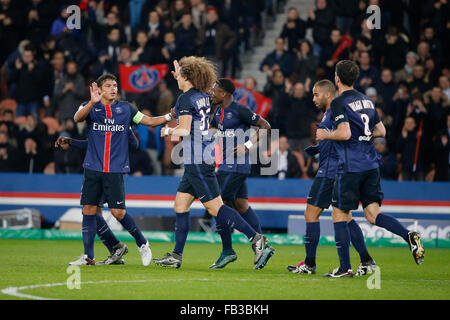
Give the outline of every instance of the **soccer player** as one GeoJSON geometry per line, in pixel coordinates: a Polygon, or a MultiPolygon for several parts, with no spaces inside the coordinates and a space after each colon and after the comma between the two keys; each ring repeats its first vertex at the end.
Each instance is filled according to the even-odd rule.
{"type": "Polygon", "coordinates": [[[173,128],[167,127],[161,131],[161,136],[183,137],[182,142],[184,168],[185,170],[177,191],[174,209],[176,214],[175,233],[175,247],[172,253],[167,253],[162,259],[154,259],[155,264],[162,266],[180,268],[182,261],[182,255],[190,225],[189,210],[194,200],[198,198],[210,214],[216,218],[217,223],[223,226],[233,227],[245,234],[251,242],[254,253],[255,270],[262,268],[270,257],[262,255],[269,239],[263,235],[255,231],[241,216],[238,212],[224,204],[220,194],[220,190],[215,173],[214,143],[209,131],[210,101],[209,93],[216,79],[214,64],[202,57],[189,56],[181,59],[179,63],[175,60],[174,65],[175,69],[172,73],[178,84],[179,89],[184,92],[178,97],[175,108],[178,125],[173,128]]]}
{"type": "MultiPolygon", "coordinates": [[[[266,133],[271,129],[270,125],[265,119],[254,113],[247,107],[239,104],[233,101],[233,94],[235,90],[235,85],[230,79],[222,78],[216,81],[211,94],[211,102],[216,105],[219,105],[214,114],[210,123],[210,126],[218,129],[219,143],[222,150],[222,162],[219,166],[216,175],[221,191],[221,196],[224,203],[238,211],[242,216],[258,233],[262,233],[261,227],[258,217],[248,203],[248,191],[247,178],[250,173],[251,167],[249,156],[249,152],[253,145],[257,143],[260,137],[260,132],[266,133]],[[246,135],[252,126],[257,127],[259,131],[253,136],[246,135]],[[228,146],[234,147],[231,151],[228,146]]],[[[219,258],[214,264],[210,266],[211,269],[224,268],[227,264],[236,260],[237,256],[232,247],[231,230],[228,226],[223,226],[217,223],[216,228],[221,237],[223,248],[219,258]]],[[[266,247],[264,255],[273,255],[274,249],[270,247],[266,247]]]]}
{"type": "Polygon", "coordinates": [[[386,130],[379,118],[372,101],[368,97],[352,88],[359,74],[359,68],[355,63],[349,60],[344,60],[336,63],[335,76],[335,83],[338,89],[339,96],[332,101],[330,110],[334,130],[318,129],[316,135],[317,141],[328,140],[335,141],[335,147],[339,157],[338,170],[332,196],[333,213],[332,213],[336,244],[340,262],[340,266],[324,276],[335,277],[353,277],[349,253],[350,234],[347,222],[349,212],[358,208],[359,202],[361,201],[365,216],[370,223],[386,229],[391,232],[401,237],[408,243],[414,259],[417,264],[422,264],[424,257],[424,251],[419,232],[410,232],[394,218],[386,214],[381,213],[380,207],[383,199],[383,194],[381,190],[379,166],[379,157],[371,140],[372,136],[385,136],[386,130]]]}
{"type": "MultiPolygon", "coordinates": [[[[110,253],[110,256],[106,259],[95,264],[97,265],[125,264],[122,256],[128,252],[128,248],[127,245],[118,240],[102,216],[102,209],[106,200],[102,194],[100,202],[99,202],[96,216],[97,228],[97,235],[110,253]]],[[[70,147],[74,147],[82,150],[86,150],[88,145],[88,140],[79,140],[68,137],[60,136],[55,143],[55,147],[59,147],[66,150],[70,147]]],[[[129,145],[132,149],[137,149],[139,143],[131,128],[128,129],[129,145]]]]}
{"type": "MultiPolygon", "coordinates": [[[[319,218],[324,209],[327,209],[331,204],[333,187],[335,180],[339,158],[334,149],[333,141],[328,140],[321,140],[317,146],[310,146],[304,150],[313,156],[319,153],[319,167],[307,199],[307,206],[305,211],[306,229],[305,242],[306,256],[305,260],[295,265],[290,265],[286,268],[293,273],[312,274],[316,274],[316,251],[320,236],[320,225],[319,218]]],[[[321,122],[317,128],[328,130],[332,130],[331,115],[330,105],[336,94],[336,89],[333,83],[328,80],[321,80],[316,83],[313,88],[313,101],[317,108],[325,112],[321,122]]],[[[364,241],[364,237],[362,231],[357,223],[353,219],[349,211],[347,223],[350,233],[351,241],[360,256],[361,262],[355,275],[365,275],[372,272],[372,269],[376,268],[375,262],[369,254],[364,241]]]]}
{"type": "Polygon", "coordinates": [[[131,216],[126,212],[125,199],[124,173],[129,172],[128,129],[132,121],[137,124],[152,126],[162,125],[173,119],[170,114],[158,117],[149,117],[139,112],[137,108],[125,101],[116,101],[118,90],[116,77],[111,74],[103,74],[90,87],[90,101],[81,105],[79,109],[74,116],[74,122],[81,122],[86,120],[89,128],[87,152],[83,163],[84,171],[83,182],[80,202],[83,210],[82,231],[84,247],[84,254],[77,260],[69,263],[75,265],[94,265],[94,240],[97,228],[96,216],[101,197],[104,196],[113,215],[121,224],[135,239],[144,266],[148,266],[152,259],[152,254],[147,240],[139,229],[131,216]]]}

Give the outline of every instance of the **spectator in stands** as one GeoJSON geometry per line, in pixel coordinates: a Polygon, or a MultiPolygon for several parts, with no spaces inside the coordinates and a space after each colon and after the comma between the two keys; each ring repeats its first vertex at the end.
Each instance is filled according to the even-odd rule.
{"type": "Polygon", "coordinates": [[[36,139],[32,137],[27,137],[24,141],[22,154],[19,156],[18,165],[18,172],[37,173],[42,173],[46,165],[42,152],[38,148],[38,144],[36,139]]]}
{"type": "Polygon", "coordinates": [[[382,65],[384,68],[388,68],[395,72],[399,70],[404,66],[405,62],[405,56],[408,48],[403,35],[400,35],[396,27],[389,27],[388,33],[385,41],[383,45],[382,65]]]}
{"type": "Polygon", "coordinates": [[[431,88],[429,83],[425,81],[425,77],[424,66],[419,64],[414,67],[413,76],[412,80],[408,82],[410,93],[416,92],[420,92],[422,94],[423,94],[431,88]]]}
{"type": "Polygon", "coordinates": [[[336,16],[336,26],[345,34],[350,34],[351,28],[355,18],[359,12],[360,0],[333,0],[335,1],[330,1],[330,3],[336,16]]]}
{"type": "Polygon", "coordinates": [[[111,11],[107,14],[106,19],[106,23],[103,27],[103,29],[102,33],[104,37],[104,41],[108,41],[107,36],[111,31],[113,29],[118,29],[119,31],[119,43],[123,43],[127,42],[127,37],[125,31],[125,29],[121,23],[118,14],[115,13],[111,11]]]}
{"type": "Polygon", "coordinates": [[[158,48],[162,47],[165,31],[166,33],[166,29],[162,23],[161,25],[160,17],[157,11],[150,11],[148,18],[145,23],[141,28],[146,31],[148,36],[148,42],[150,46],[158,48]]]}
{"type": "Polygon", "coordinates": [[[179,60],[182,56],[180,52],[181,51],[176,42],[175,35],[171,30],[164,35],[164,43],[161,49],[161,58],[160,62],[163,63],[170,64],[175,60],[179,60]]]}
{"type": "Polygon", "coordinates": [[[316,109],[312,103],[312,97],[306,93],[305,87],[303,83],[299,82],[294,85],[292,97],[291,95],[287,121],[287,136],[289,140],[289,143],[293,150],[303,153],[303,149],[311,144],[310,130],[311,124],[315,121],[316,115],[316,109]]]}
{"type": "Polygon", "coordinates": [[[187,13],[181,17],[180,23],[175,29],[176,46],[179,48],[179,52],[180,56],[188,56],[195,55],[196,47],[196,39],[198,30],[193,23],[191,14],[187,13]]]}
{"type": "Polygon", "coordinates": [[[427,59],[431,57],[430,48],[430,47],[429,43],[425,41],[421,41],[417,46],[418,62],[420,64],[424,65],[427,59]]]}
{"type": "Polygon", "coordinates": [[[136,40],[137,47],[133,50],[132,55],[132,61],[141,64],[147,64],[151,65],[155,63],[156,58],[154,56],[155,54],[153,49],[148,43],[148,36],[146,32],[142,30],[137,32],[135,42],[136,40]]]}
{"type": "Polygon", "coordinates": [[[73,117],[73,116],[78,109],[80,105],[85,99],[86,94],[84,78],[78,73],[76,62],[70,60],[67,64],[67,71],[57,83],[53,95],[54,113],[61,124],[65,119],[73,117]]]}
{"type": "Polygon", "coordinates": [[[390,113],[393,107],[393,102],[392,100],[397,90],[397,84],[393,80],[392,70],[386,68],[382,70],[381,75],[381,81],[376,88],[382,98],[384,106],[383,109],[385,113],[390,113]]]}
{"type": "Polygon", "coordinates": [[[316,50],[320,51],[320,47],[325,46],[329,41],[330,34],[335,25],[335,16],[332,8],[327,4],[327,0],[316,0],[316,10],[308,9],[308,16],[307,27],[313,27],[313,37],[315,45],[319,46],[316,50]]]}
{"type": "Polygon", "coordinates": [[[171,108],[173,107],[175,100],[173,93],[168,88],[167,84],[163,79],[158,85],[159,96],[157,104],[157,111],[156,115],[158,116],[163,115],[169,113],[171,108]]]}
{"type": "Polygon", "coordinates": [[[0,41],[2,44],[2,49],[0,52],[0,62],[2,66],[4,62],[9,53],[10,53],[16,48],[19,43],[22,26],[21,22],[23,19],[21,11],[22,9],[15,0],[14,4],[11,0],[2,0],[0,3],[0,41]]]}
{"type": "Polygon", "coordinates": [[[297,54],[296,66],[295,67],[296,81],[304,83],[308,79],[314,82],[315,78],[315,73],[317,68],[319,64],[319,58],[313,54],[311,44],[306,40],[301,42],[297,54]]]}
{"type": "Polygon", "coordinates": [[[339,29],[333,29],[330,34],[329,41],[320,46],[322,47],[320,58],[320,63],[321,67],[325,68],[325,76],[329,79],[334,79],[335,65],[339,60],[348,59],[349,53],[350,41],[348,41],[348,37],[343,38],[339,29]]]}
{"type": "Polygon", "coordinates": [[[419,58],[419,57],[415,52],[411,51],[409,51],[406,56],[406,63],[403,68],[395,72],[395,81],[397,82],[404,81],[408,81],[406,82],[412,81],[413,76],[413,72],[419,58]]]}
{"type": "Polygon", "coordinates": [[[17,169],[18,159],[18,149],[13,146],[9,143],[7,133],[3,132],[0,132],[0,172],[15,172],[18,168],[17,169]]]}
{"type": "Polygon", "coordinates": [[[447,114],[446,119],[446,126],[437,136],[434,144],[435,164],[435,172],[434,181],[450,181],[450,127],[450,114],[447,114]]]}
{"type": "Polygon", "coordinates": [[[176,25],[179,22],[183,15],[189,13],[189,8],[186,7],[184,1],[182,0],[175,0],[172,4],[171,13],[171,17],[172,23],[176,25]]]}
{"type": "Polygon", "coordinates": [[[277,143],[272,145],[272,154],[271,152],[272,160],[274,156],[278,158],[278,167],[277,172],[274,176],[283,181],[286,178],[300,178],[302,175],[302,171],[299,163],[296,156],[293,154],[286,136],[280,136],[278,145],[277,143]]]}
{"type": "Polygon", "coordinates": [[[447,100],[450,101],[450,84],[449,77],[444,75],[443,75],[439,77],[439,85],[444,94],[447,96],[447,100]]]}
{"type": "Polygon", "coordinates": [[[258,92],[257,84],[257,80],[253,77],[250,76],[245,78],[244,83],[245,88],[258,92]]]}
{"type": "Polygon", "coordinates": [[[190,0],[191,8],[191,13],[194,26],[198,29],[202,28],[206,23],[206,6],[203,0],[190,0]]]}
{"type": "Polygon", "coordinates": [[[434,58],[430,57],[429,56],[426,60],[424,67],[424,71],[425,73],[424,78],[426,82],[430,84],[430,86],[437,83],[440,75],[440,71],[437,70],[434,58]]]}
{"type": "Polygon", "coordinates": [[[278,65],[281,70],[286,78],[290,76],[293,71],[291,67],[295,65],[295,57],[285,49],[285,42],[283,38],[279,37],[275,39],[275,50],[268,54],[260,64],[260,70],[266,73],[268,77],[272,77],[272,69],[271,69],[274,65],[278,65]]]}
{"type": "Polygon", "coordinates": [[[96,79],[103,74],[107,73],[111,73],[113,72],[112,65],[110,61],[108,51],[106,50],[101,50],[98,55],[97,59],[93,64],[92,68],[91,73],[92,78],[96,79]]]}
{"type": "Polygon", "coordinates": [[[218,74],[222,76],[222,77],[227,75],[227,69],[232,52],[237,40],[236,36],[232,30],[225,24],[220,22],[217,10],[215,7],[208,7],[207,12],[207,23],[199,29],[197,42],[199,49],[199,55],[203,56],[218,64],[218,74]]]}
{"type": "Polygon", "coordinates": [[[272,99],[272,106],[269,112],[268,116],[268,120],[271,124],[272,128],[279,129],[281,134],[286,135],[288,116],[287,118],[289,107],[289,98],[288,94],[289,88],[287,88],[285,84],[285,80],[282,70],[278,69],[273,72],[273,76],[269,82],[265,86],[262,94],[272,99]]]}
{"type": "Polygon", "coordinates": [[[424,181],[424,165],[423,152],[424,148],[423,143],[421,143],[417,152],[418,141],[417,130],[417,125],[415,119],[409,115],[405,120],[401,133],[401,135],[398,139],[397,146],[397,150],[399,154],[401,166],[401,175],[402,181],[424,181]]]}
{"type": "Polygon", "coordinates": [[[355,89],[362,91],[364,91],[369,87],[377,87],[380,81],[380,71],[375,66],[371,64],[370,57],[368,52],[361,52],[358,60],[360,69],[360,73],[358,78],[355,83],[355,89]]]}
{"type": "Polygon", "coordinates": [[[41,67],[35,59],[32,47],[26,47],[21,58],[16,59],[14,68],[9,76],[9,81],[16,84],[16,91],[15,95],[18,103],[16,114],[17,117],[26,115],[26,114],[30,113],[37,116],[38,112],[43,96],[42,92],[43,88],[43,71],[41,67]]]}
{"type": "Polygon", "coordinates": [[[298,50],[301,39],[302,41],[305,37],[306,27],[306,22],[300,18],[298,10],[294,7],[288,8],[287,22],[283,26],[282,33],[281,31],[280,37],[287,40],[288,50],[289,51],[294,54],[298,50]]]}
{"type": "Polygon", "coordinates": [[[374,144],[375,148],[381,157],[380,162],[380,175],[383,180],[397,180],[397,160],[395,154],[389,150],[387,146],[387,142],[385,138],[374,138],[374,144]]]}
{"type": "Polygon", "coordinates": [[[428,42],[428,46],[431,56],[435,59],[438,64],[442,61],[443,48],[441,43],[440,40],[435,37],[435,31],[431,26],[427,26],[424,30],[424,41],[428,42]]]}
{"type": "Polygon", "coordinates": [[[434,136],[445,126],[446,115],[448,114],[449,107],[450,105],[446,95],[442,91],[440,87],[436,85],[431,90],[427,91],[424,95],[424,101],[426,110],[431,122],[432,122],[431,126],[432,130],[431,135],[434,136]]]}

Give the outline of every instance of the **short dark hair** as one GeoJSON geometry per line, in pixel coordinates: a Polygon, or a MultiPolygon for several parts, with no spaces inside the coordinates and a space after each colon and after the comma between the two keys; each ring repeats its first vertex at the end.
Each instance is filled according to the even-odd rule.
{"type": "Polygon", "coordinates": [[[217,82],[219,87],[226,92],[232,95],[233,94],[235,90],[235,87],[234,82],[227,78],[221,78],[217,80],[217,82]]]}
{"type": "Polygon", "coordinates": [[[354,82],[355,82],[359,75],[359,67],[353,61],[349,60],[341,60],[343,61],[339,61],[336,65],[336,69],[335,70],[337,75],[342,83],[343,84],[347,86],[353,86],[354,82]]]}
{"type": "Polygon", "coordinates": [[[325,90],[326,92],[330,92],[331,96],[335,96],[336,92],[336,88],[334,84],[329,80],[325,79],[317,81],[314,86],[325,90]]]}
{"type": "Polygon", "coordinates": [[[101,87],[103,83],[107,80],[110,80],[117,81],[117,77],[110,73],[106,73],[102,75],[95,81],[97,83],[98,87],[101,87]]]}

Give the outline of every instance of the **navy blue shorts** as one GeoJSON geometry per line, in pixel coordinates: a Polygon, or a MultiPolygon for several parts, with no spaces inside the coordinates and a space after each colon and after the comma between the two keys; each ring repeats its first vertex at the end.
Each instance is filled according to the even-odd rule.
{"type": "Polygon", "coordinates": [[[316,177],[314,180],[307,198],[307,203],[314,206],[324,209],[328,209],[332,201],[333,187],[335,180],[330,178],[324,177],[316,177]]]}
{"type": "Polygon", "coordinates": [[[80,204],[83,205],[93,205],[98,206],[102,203],[108,203],[109,208],[125,209],[125,192],[124,175],[121,173],[106,173],[85,169],[84,171],[80,204]]]}
{"type": "Polygon", "coordinates": [[[380,177],[380,173],[378,168],[362,172],[361,172],[338,174],[336,177],[333,193],[333,197],[332,202],[333,206],[345,211],[354,210],[358,208],[360,201],[364,209],[370,204],[376,202],[381,206],[384,196],[381,190],[380,177]]]}
{"type": "Polygon", "coordinates": [[[184,174],[181,180],[177,192],[188,193],[199,199],[202,202],[207,202],[214,199],[220,195],[220,189],[215,173],[215,166],[206,164],[190,164],[185,166],[184,174]]]}
{"type": "Polygon", "coordinates": [[[248,189],[247,180],[248,174],[246,174],[235,172],[218,171],[216,174],[217,178],[221,191],[221,196],[224,201],[232,201],[238,198],[244,199],[248,199],[248,189]]]}

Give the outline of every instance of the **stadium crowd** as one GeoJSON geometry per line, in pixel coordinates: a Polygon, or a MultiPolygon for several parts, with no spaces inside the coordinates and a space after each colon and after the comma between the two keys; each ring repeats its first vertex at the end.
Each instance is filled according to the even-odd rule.
{"type": "MultiPolygon", "coordinates": [[[[387,130],[386,138],[376,138],[374,143],[382,158],[381,175],[387,180],[446,181],[450,179],[450,112],[449,50],[449,5],[447,0],[380,1],[376,0],[315,0],[315,7],[309,10],[304,21],[296,8],[287,8],[284,0],[115,0],[48,1],[38,0],[0,0],[0,42],[3,49],[0,53],[0,172],[82,173],[83,151],[72,148],[68,150],[54,149],[54,142],[60,134],[81,140],[86,138],[86,128],[73,122],[72,118],[79,105],[89,97],[88,84],[107,71],[119,77],[119,64],[132,65],[145,63],[150,65],[166,63],[172,68],[172,61],[188,55],[201,55],[217,63],[219,75],[237,77],[245,64],[239,59],[243,53],[255,51],[255,41],[264,35],[263,16],[271,20],[280,9],[288,12],[287,20],[274,43],[274,50],[261,61],[260,70],[268,76],[262,94],[272,99],[272,106],[267,118],[274,129],[280,129],[281,138],[277,144],[279,178],[312,178],[317,170],[318,160],[304,155],[303,148],[314,143],[316,124],[323,115],[312,103],[312,86],[318,79],[334,79],[334,65],[341,59],[355,60],[361,68],[356,88],[372,99],[387,130]],[[81,29],[67,28],[67,6],[75,3],[81,8],[81,29]],[[371,15],[365,11],[369,5],[378,5],[381,10],[380,28],[371,29],[367,22],[371,15]]],[[[176,167],[171,163],[170,154],[173,144],[169,139],[160,138],[159,130],[139,125],[134,130],[139,140],[139,149],[130,152],[131,175],[174,174],[176,167]]],[[[144,114],[161,115],[168,112],[179,93],[170,71],[154,90],[144,94],[122,92],[122,99],[134,102],[144,114]]],[[[256,80],[250,77],[244,80],[247,88],[257,90],[256,80]]],[[[254,175],[259,175],[255,165],[254,175]]]]}

